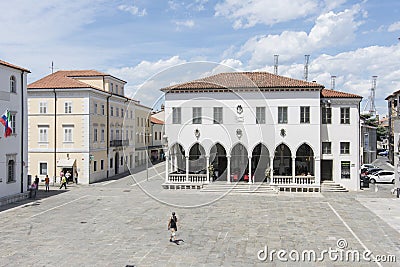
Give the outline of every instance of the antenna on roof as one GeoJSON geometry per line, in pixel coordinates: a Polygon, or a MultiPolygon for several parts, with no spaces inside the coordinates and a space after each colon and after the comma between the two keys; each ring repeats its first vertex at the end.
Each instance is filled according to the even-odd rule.
{"type": "Polygon", "coordinates": [[[332,75],[331,78],[331,90],[335,90],[335,86],[336,78],[338,76],[332,75]]]}
{"type": "Polygon", "coordinates": [[[304,70],[304,80],[307,81],[308,79],[308,73],[309,59],[310,55],[305,55],[305,59],[304,70]]]}
{"type": "Polygon", "coordinates": [[[376,81],[378,76],[372,76],[372,81],[370,97],[370,108],[369,112],[372,116],[376,115],[375,99],[376,81]]]}
{"type": "Polygon", "coordinates": [[[274,74],[277,75],[278,75],[278,59],[279,55],[274,55],[274,74]]]}
{"type": "Polygon", "coordinates": [[[51,73],[53,74],[54,73],[54,69],[59,69],[54,67],[54,63],[52,60],[51,65],[49,68],[51,68],[51,73]]]}

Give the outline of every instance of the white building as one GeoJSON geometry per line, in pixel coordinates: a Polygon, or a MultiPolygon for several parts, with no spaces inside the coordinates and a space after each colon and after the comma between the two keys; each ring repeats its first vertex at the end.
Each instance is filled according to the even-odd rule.
{"type": "Polygon", "coordinates": [[[166,185],[173,184],[209,183],[215,180],[223,180],[229,183],[238,181],[261,182],[265,181],[284,190],[319,191],[322,181],[331,181],[351,190],[357,190],[359,186],[359,110],[360,96],[326,89],[320,84],[283,77],[264,72],[239,72],[220,74],[162,89],[165,93],[165,116],[166,136],[168,144],[166,185]],[[208,173],[211,164],[215,171],[214,177],[208,173]]]}
{"type": "Polygon", "coordinates": [[[0,123],[0,198],[5,197],[10,197],[27,191],[27,133],[27,108],[26,104],[27,94],[27,75],[31,71],[0,60],[0,116],[9,109],[11,122],[12,134],[6,138],[4,136],[4,126],[0,123]]]}

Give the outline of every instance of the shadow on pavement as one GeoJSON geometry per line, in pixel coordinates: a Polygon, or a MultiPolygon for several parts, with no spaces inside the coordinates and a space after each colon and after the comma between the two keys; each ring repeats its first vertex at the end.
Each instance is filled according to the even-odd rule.
{"type": "Polygon", "coordinates": [[[48,192],[45,191],[43,185],[42,189],[44,190],[40,189],[37,191],[36,198],[29,198],[19,201],[12,203],[6,205],[0,206],[0,212],[8,210],[17,207],[25,205],[28,206],[33,206],[40,205],[40,200],[44,199],[64,193],[69,191],[70,190],[60,189],[57,187],[50,188],[50,191],[48,192]]]}

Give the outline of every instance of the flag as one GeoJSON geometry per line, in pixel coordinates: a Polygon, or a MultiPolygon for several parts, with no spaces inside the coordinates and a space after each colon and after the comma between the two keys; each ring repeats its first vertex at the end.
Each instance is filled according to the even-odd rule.
{"type": "Polygon", "coordinates": [[[0,117],[0,121],[4,126],[5,127],[4,136],[7,137],[11,135],[12,131],[12,130],[9,124],[11,124],[10,115],[10,113],[7,109],[4,114],[0,117]]]}

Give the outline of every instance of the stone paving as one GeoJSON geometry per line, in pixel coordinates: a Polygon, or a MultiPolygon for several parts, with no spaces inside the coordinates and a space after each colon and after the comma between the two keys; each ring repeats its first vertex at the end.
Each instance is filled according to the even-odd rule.
{"type": "Polygon", "coordinates": [[[368,203],[374,200],[384,205],[391,201],[394,207],[399,207],[400,201],[390,194],[391,185],[379,185],[376,193],[374,188],[360,192],[311,194],[281,193],[277,195],[231,194],[224,195],[187,190],[162,190],[164,164],[160,164],[150,170],[146,182],[146,171],[127,177],[87,186],[76,186],[63,193],[12,206],[0,212],[0,266],[182,266],[398,266],[398,263],[357,262],[333,261],[325,254],[325,260],[320,262],[280,261],[275,252],[273,259],[261,260],[257,257],[259,251],[267,247],[269,254],[273,250],[299,251],[315,250],[318,258],[322,250],[338,249],[337,242],[348,244],[344,251],[357,250],[361,253],[367,249],[373,252],[373,256],[394,255],[400,261],[400,232],[384,221],[385,216],[368,203]],[[171,211],[176,211],[179,221],[178,238],[185,240],[178,245],[169,242],[167,223],[171,211]]]}

